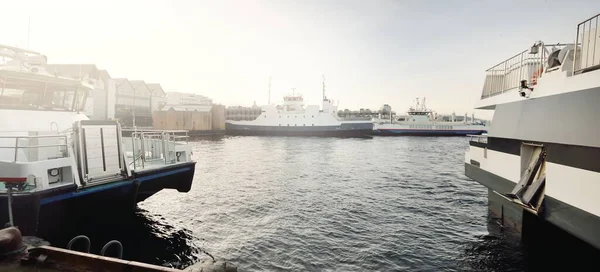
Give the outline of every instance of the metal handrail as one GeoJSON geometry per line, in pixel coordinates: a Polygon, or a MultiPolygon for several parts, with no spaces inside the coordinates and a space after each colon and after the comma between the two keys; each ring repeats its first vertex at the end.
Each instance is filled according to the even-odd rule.
{"type": "Polygon", "coordinates": [[[573,69],[574,73],[579,73],[589,69],[593,69],[600,66],[600,58],[596,63],[596,56],[595,56],[597,45],[600,41],[598,37],[599,30],[598,29],[600,17],[600,13],[582,22],[577,25],[575,44],[578,46],[581,45],[581,51],[579,55],[577,46],[576,48],[574,54],[573,69]],[[590,36],[592,28],[592,21],[596,18],[595,25],[593,42],[592,44],[590,36]],[[585,66],[583,66],[583,56],[585,52],[585,66]],[[589,22],[589,27],[587,28],[590,33],[586,33],[586,27],[589,22]],[[591,64],[588,64],[590,53],[591,53],[591,64]],[[587,44],[584,43],[586,38],[589,40],[587,44]],[[592,47],[591,52],[590,52],[590,47],[592,47]]]}
{"type": "Polygon", "coordinates": [[[18,162],[18,150],[21,149],[35,148],[58,147],[63,147],[68,149],[68,139],[66,135],[38,135],[36,136],[0,136],[0,139],[15,139],[15,146],[0,146],[0,148],[9,149],[14,149],[14,162],[18,162]],[[42,139],[44,138],[63,138],[65,142],[64,144],[43,145],[27,146],[19,146],[19,139],[42,139]]]}
{"type": "Polygon", "coordinates": [[[171,153],[175,154],[170,144],[174,144],[178,140],[185,139],[189,139],[188,132],[187,130],[148,130],[142,131],[134,130],[131,135],[133,158],[132,163],[135,171],[138,164],[137,162],[141,162],[141,167],[144,168],[146,162],[164,160],[164,164],[172,163],[175,159],[171,157],[171,153]],[[176,135],[179,133],[185,133],[185,135],[176,135]],[[136,153],[140,155],[136,157],[136,153]]]}
{"type": "MultiPolygon", "coordinates": [[[[21,148],[24,149],[29,148],[36,148],[53,147],[66,147],[69,145],[65,144],[56,144],[54,145],[45,145],[27,146],[21,146],[17,148],[21,148]]],[[[16,148],[14,147],[0,146],[0,148],[16,148]]]]}
{"type": "Polygon", "coordinates": [[[123,247],[121,243],[117,240],[112,240],[105,244],[101,250],[101,254],[102,256],[106,256],[106,250],[112,245],[116,245],[118,250],[117,252],[118,254],[118,258],[121,259],[122,259],[123,253],[123,247]]]}
{"type": "Polygon", "coordinates": [[[83,239],[85,242],[85,251],[86,253],[90,253],[91,243],[90,239],[87,236],[83,235],[78,235],[70,240],[67,245],[67,249],[72,250],[72,245],[77,241],[83,239]]]}
{"type": "MultiPolygon", "coordinates": [[[[491,67],[486,70],[486,80],[485,80],[481,96],[482,100],[483,99],[496,95],[501,94],[519,87],[522,79],[530,79],[532,75],[543,70],[547,56],[551,53],[547,48],[562,48],[568,45],[559,43],[551,44],[546,44],[542,43],[540,52],[532,55],[528,54],[529,50],[525,50],[491,67]]],[[[542,72],[537,76],[542,78],[542,72]]]]}
{"type": "Polygon", "coordinates": [[[154,132],[159,133],[166,132],[185,133],[190,132],[187,130],[165,130],[147,129],[132,129],[124,128],[126,129],[122,129],[122,131],[141,132],[154,132]]]}
{"type": "Polygon", "coordinates": [[[0,138],[65,138],[68,136],[64,135],[39,135],[35,136],[0,136],[0,138]]]}
{"type": "Polygon", "coordinates": [[[372,119],[372,117],[362,116],[343,117],[339,117],[338,115],[337,119],[341,121],[367,121],[372,119]]]}

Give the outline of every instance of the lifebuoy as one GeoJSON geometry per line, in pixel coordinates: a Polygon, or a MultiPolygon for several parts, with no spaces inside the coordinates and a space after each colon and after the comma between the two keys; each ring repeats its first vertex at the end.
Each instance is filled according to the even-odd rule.
{"type": "Polygon", "coordinates": [[[537,83],[537,79],[541,74],[543,72],[543,68],[539,68],[541,69],[536,70],[533,75],[532,78],[532,85],[536,85],[537,83]]]}

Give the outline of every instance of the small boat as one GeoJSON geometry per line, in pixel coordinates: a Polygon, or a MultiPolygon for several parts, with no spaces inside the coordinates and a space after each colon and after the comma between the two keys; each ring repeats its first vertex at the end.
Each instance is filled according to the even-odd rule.
{"type": "Polygon", "coordinates": [[[436,116],[436,114],[425,106],[425,97],[421,104],[418,98],[416,100],[416,106],[410,108],[407,112],[408,116],[398,117],[394,119],[390,117],[390,120],[384,120],[378,119],[373,122],[375,123],[373,134],[383,136],[453,136],[480,135],[486,133],[488,128],[484,122],[476,121],[474,115],[469,122],[467,114],[461,121],[456,121],[457,117],[453,114],[450,120],[445,120],[436,116]]]}

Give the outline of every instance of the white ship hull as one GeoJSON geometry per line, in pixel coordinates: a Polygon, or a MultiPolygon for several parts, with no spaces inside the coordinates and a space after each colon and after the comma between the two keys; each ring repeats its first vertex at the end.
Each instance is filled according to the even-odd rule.
{"type": "Polygon", "coordinates": [[[429,124],[418,124],[414,125],[410,124],[376,124],[374,127],[374,132],[376,135],[389,136],[455,136],[476,135],[480,135],[486,133],[488,128],[482,125],[468,125],[461,123],[455,125],[440,123],[431,123],[429,124]]]}
{"type": "Polygon", "coordinates": [[[252,120],[226,120],[226,133],[230,135],[255,136],[323,136],[346,137],[366,137],[373,133],[373,122],[366,117],[361,120],[341,118],[337,116],[337,108],[331,104],[330,100],[324,100],[322,110],[316,105],[310,105],[304,108],[302,104],[302,98],[299,96],[288,96],[284,98],[285,104],[282,106],[264,106],[260,108],[260,114],[252,120]]]}
{"type": "MultiPolygon", "coordinates": [[[[493,219],[525,236],[529,218],[550,223],[596,248],[600,248],[600,200],[597,193],[600,189],[600,127],[596,119],[600,114],[600,59],[588,59],[594,54],[600,56],[600,42],[579,40],[579,50],[572,45],[548,45],[538,42],[530,52],[526,51],[501,63],[497,67],[510,67],[510,69],[489,68],[481,99],[476,108],[495,110],[489,133],[486,137],[473,137],[464,158],[465,174],[489,189],[489,209],[493,219]]],[[[577,38],[589,38],[589,34],[578,31],[594,31],[588,27],[578,28],[577,38]]],[[[528,233],[541,231],[532,226],[528,233]]],[[[579,25],[590,24],[591,19],[579,25]]]]}

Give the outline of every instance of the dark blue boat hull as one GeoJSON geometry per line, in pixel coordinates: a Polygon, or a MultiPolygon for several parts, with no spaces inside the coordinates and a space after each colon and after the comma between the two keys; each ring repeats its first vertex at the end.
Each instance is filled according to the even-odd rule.
{"type": "MultiPolygon", "coordinates": [[[[61,225],[83,216],[106,214],[117,214],[133,212],[137,204],[163,189],[175,189],[181,192],[187,192],[191,189],[195,168],[195,162],[191,162],[137,173],[130,178],[77,190],[76,185],[60,187],[55,190],[13,196],[13,212],[15,226],[19,228],[23,235],[37,236],[45,239],[52,237],[55,233],[60,233],[61,225]]],[[[7,198],[4,194],[0,199],[0,222],[4,224],[9,222],[7,198]]]]}
{"type": "Polygon", "coordinates": [[[285,125],[279,126],[266,126],[244,125],[226,123],[226,134],[236,136],[281,136],[304,137],[369,137],[373,130],[373,123],[343,123],[338,126],[312,126],[314,125],[292,126],[285,125]]]}

